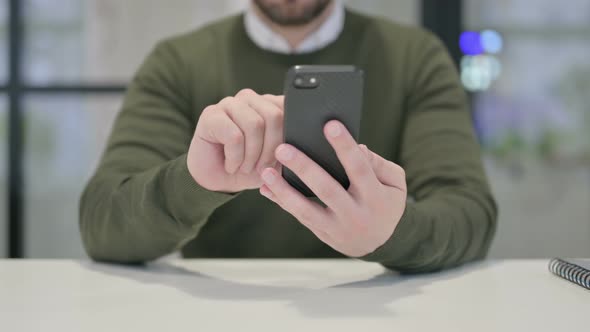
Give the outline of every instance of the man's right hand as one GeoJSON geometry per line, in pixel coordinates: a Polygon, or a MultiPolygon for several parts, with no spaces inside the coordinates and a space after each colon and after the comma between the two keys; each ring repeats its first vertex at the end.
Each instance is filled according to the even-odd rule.
{"type": "Polygon", "coordinates": [[[248,189],[259,188],[262,184],[260,176],[261,171],[268,167],[280,168],[274,156],[275,149],[283,142],[283,108],[284,100],[283,96],[265,95],[260,95],[250,89],[243,89],[234,97],[226,97],[217,104],[209,106],[204,109],[200,117],[188,152],[187,163],[190,174],[197,183],[208,190],[222,192],[233,193],[248,189]]]}

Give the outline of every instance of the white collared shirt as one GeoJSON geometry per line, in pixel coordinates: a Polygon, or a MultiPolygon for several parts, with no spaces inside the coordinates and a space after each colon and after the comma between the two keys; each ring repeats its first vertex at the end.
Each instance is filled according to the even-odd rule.
{"type": "Polygon", "coordinates": [[[334,6],[328,18],[322,24],[319,28],[310,34],[293,50],[283,36],[274,31],[262,20],[258,16],[254,11],[252,2],[247,8],[244,15],[244,23],[246,31],[251,40],[259,47],[263,49],[279,53],[288,54],[294,54],[309,53],[323,48],[337,39],[343,29],[345,14],[344,6],[341,0],[334,0],[334,6]]]}

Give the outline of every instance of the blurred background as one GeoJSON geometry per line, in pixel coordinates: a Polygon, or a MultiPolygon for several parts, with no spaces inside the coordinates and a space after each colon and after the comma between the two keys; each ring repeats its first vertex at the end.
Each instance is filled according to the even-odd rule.
{"type": "MultiPolygon", "coordinates": [[[[436,32],[447,45],[460,70],[462,82],[471,96],[474,124],[484,152],[483,158],[500,207],[499,229],[491,253],[494,258],[573,256],[590,256],[590,0],[456,0],[450,1],[422,0],[347,0],[348,6],[363,12],[381,15],[405,24],[422,25],[436,32]]],[[[159,39],[193,29],[218,18],[239,12],[248,0],[0,0],[0,257],[55,258],[85,258],[78,232],[78,198],[97,163],[129,80],[143,59],[159,39]]]]}

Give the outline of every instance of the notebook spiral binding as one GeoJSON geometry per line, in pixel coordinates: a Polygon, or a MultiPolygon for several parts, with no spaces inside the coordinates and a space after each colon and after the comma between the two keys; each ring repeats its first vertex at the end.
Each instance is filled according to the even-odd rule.
{"type": "Polygon", "coordinates": [[[549,267],[550,272],[558,276],[578,285],[590,290],[590,271],[584,268],[557,258],[550,260],[549,267]]]}

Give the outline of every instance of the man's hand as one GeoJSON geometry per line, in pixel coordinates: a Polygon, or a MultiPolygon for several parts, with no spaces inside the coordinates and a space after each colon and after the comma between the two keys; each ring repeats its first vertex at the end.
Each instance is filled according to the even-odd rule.
{"type": "Polygon", "coordinates": [[[337,121],[331,121],[324,127],[324,134],[334,149],[348,176],[351,184],[347,191],[322,168],[293,146],[286,144],[279,145],[275,153],[277,160],[285,167],[289,168],[311,189],[326,206],[326,208],[306,198],[286,182],[274,168],[266,168],[261,175],[265,183],[260,189],[261,194],[273,201],[295,217],[321,240],[336,250],[350,257],[360,257],[370,253],[385,243],[392,235],[405,209],[407,193],[404,169],[372,152],[364,145],[359,146],[341,123],[337,121]]]}
{"type": "Polygon", "coordinates": [[[189,172],[197,183],[208,190],[232,193],[248,189],[259,188],[262,184],[260,177],[261,171],[266,168],[278,167],[274,154],[275,149],[283,140],[283,96],[260,95],[249,89],[240,91],[235,97],[226,97],[217,104],[209,106],[204,109],[200,117],[188,152],[187,161],[189,172]]]}

